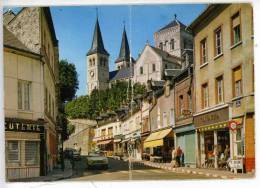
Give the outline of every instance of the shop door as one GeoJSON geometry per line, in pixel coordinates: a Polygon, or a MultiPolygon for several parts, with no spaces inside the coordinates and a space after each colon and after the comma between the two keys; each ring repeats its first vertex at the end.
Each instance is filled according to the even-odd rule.
{"type": "Polygon", "coordinates": [[[185,165],[195,165],[196,163],[195,152],[196,154],[195,149],[195,134],[194,132],[190,132],[190,133],[185,134],[185,144],[184,157],[185,165]]]}

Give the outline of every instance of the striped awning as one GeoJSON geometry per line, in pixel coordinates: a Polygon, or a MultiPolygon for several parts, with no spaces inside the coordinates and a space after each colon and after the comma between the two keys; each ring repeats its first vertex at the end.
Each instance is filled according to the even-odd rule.
{"type": "Polygon", "coordinates": [[[228,121],[224,122],[208,125],[206,126],[204,126],[203,127],[196,129],[200,132],[209,131],[217,129],[225,128],[228,127],[228,121]]]}
{"type": "Polygon", "coordinates": [[[97,145],[104,145],[108,144],[112,142],[112,140],[106,140],[104,141],[98,142],[97,145]]]}

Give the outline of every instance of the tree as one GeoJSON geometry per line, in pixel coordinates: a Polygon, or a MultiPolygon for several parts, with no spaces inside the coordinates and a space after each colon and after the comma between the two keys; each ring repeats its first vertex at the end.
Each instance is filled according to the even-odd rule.
{"type": "Polygon", "coordinates": [[[74,64],[70,63],[65,59],[66,60],[62,59],[64,60],[60,60],[59,65],[59,73],[60,91],[60,96],[62,103],[66,103],[64,102],[69,101],[75,98],[75,95],[78,88],[78,77],[75,66],[74,64]]]}

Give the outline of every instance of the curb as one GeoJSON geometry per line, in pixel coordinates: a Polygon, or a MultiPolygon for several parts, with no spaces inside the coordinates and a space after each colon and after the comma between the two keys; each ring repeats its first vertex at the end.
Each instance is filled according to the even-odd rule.
{"type": "Polygon", "coordinates": [[[202,175],[206,175],[204,176],[213,178],[228,179],[233,179],[236,177],[232,176],[224,175],[220,175],[212,173],[203,172],[194,170],[186,169],[181,169],[170,167],[164,166],[159,164],[155,164],[147,162],[139,162],[142,163],[144,165],[148,166],[162,169],[178,173],[194,174],[195,175],[197,174],[202,175]]]}

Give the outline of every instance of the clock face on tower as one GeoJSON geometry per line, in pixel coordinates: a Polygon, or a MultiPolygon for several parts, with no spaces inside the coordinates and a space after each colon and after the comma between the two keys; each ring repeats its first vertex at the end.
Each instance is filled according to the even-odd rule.
{"type": "Polygon", "coordinates": [[[90,75],[93,79],[94,75],[94,71],[90,71],[90,75]]]}

